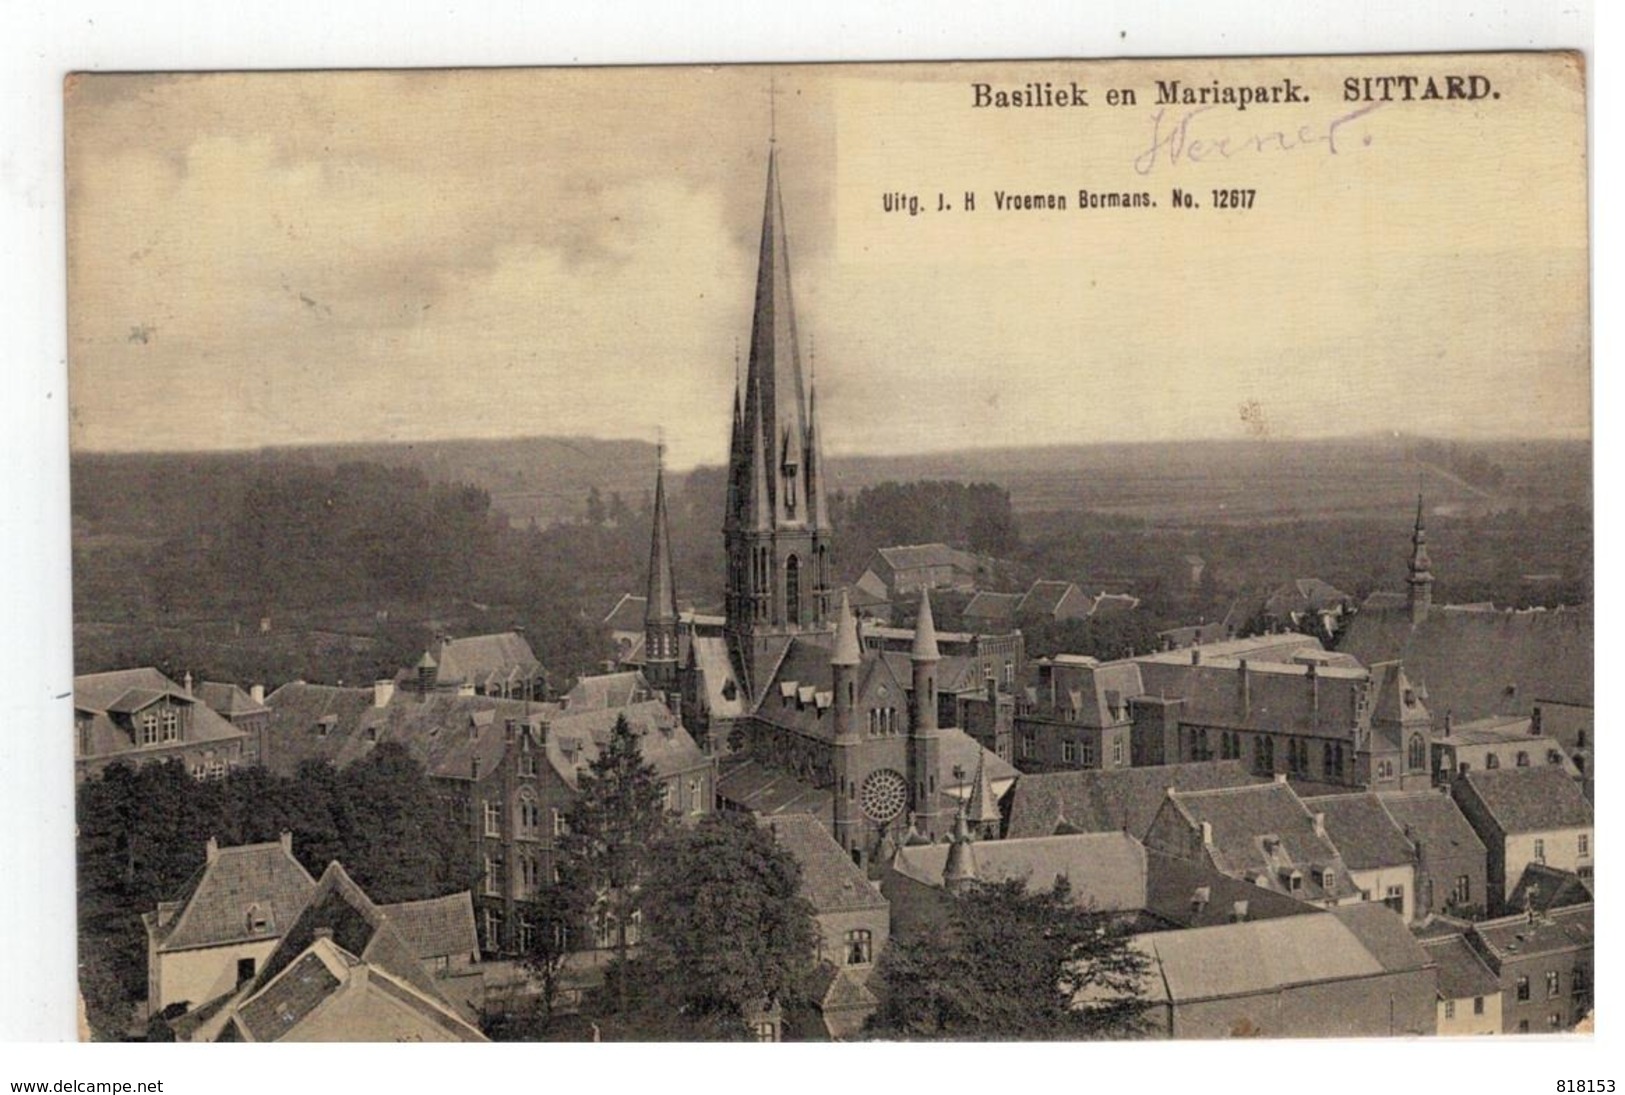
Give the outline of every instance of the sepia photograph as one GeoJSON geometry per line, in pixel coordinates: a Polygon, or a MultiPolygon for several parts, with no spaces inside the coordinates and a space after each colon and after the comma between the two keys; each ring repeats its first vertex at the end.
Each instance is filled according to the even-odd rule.
{"type": "Polygon", "coordinates": [[[1586,62],[1576,51],[1095,60],[74,73],[63,82],[76,934],[80,1038],[100,1042],[1030,1042],[1558,1035],[1589,1042],[1594,992],[1593,408],[1586,62]]]}

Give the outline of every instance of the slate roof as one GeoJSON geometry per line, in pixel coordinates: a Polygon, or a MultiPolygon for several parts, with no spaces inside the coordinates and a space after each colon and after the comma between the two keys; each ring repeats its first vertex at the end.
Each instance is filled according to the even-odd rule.
{"type": "Polygon", "coordinates": [[[1343,899],[1356,891],[1340,854],[1329,837],[1317,835],[1310,810],[1285,783],[1271,783],[1193,792],[1172,792],[1164,809],[1174,809],[1194,834],[1204,821],[1211,826],[1213,843],[1206,851],[1219,871],[1285,893],[1290,886],[1283,876],[1296,869],[1301,876],[1300,900],[1343,899]],[[1318,876],[1329,869],[1336,891],[1328,896],[1318,876]]]}
{"type": "Polygon", "coordinates": [[[1351,596],[1318,578],[1304,578],[1291,581],[1275,589],[1266,601],[1266,612],[1279,616],[1295,613],[1327,611],[1352,602],[1351,596]]]}
{"type": "MultiPolygon", "coordinates": [[[[1072,835],[976,842],[970,845],[977,879],[985,883],[1024,879],[1029,891],[1046,891],[1060,875],[1068,878],[1076,903],[1104,912],[1139,911],[1145,907],[1147,888],[1147,852],[1138,840],[1124,833],[1089,833],[1072,835]]],[[[931,887],[941,888],[950,844],[909,845],[899,849],[891,868],[903,876],[931,887]]]]}
{"type": "Polygon", "coordinates": [[[190,723],[182,740],[153,747],[159,754],[193,745],[241,739],[245,734],[153,667],[81,675],[74,679],[74,706],[76,717],[89,719],[89,750],[76,751],[81,758],[145,751],[145,747],[137,746],[131,716],[166,697],[190,711],[190,723]]]}
{"type": "Polygon", "coordinates": [[[800,865],[802,872],[800,892],[811,903],[817,914],[887,908],[889,903],[816,818],[808,814],[788,814],[773,817],[763,822],[772,832],[777,843],[791,853],[800,865]]]}
{"type": "Polygon", "coordinates": [[[743,688],[737,681],[724,637],[696,636],[691,641],[689,662],[700,673],[701,694],[704,706],[713,718],[725,719],[738,718],[744,715],[748,708],[748,701],[743,688]],[[728,695],[728,684],[732,682],[732,697],[728,695]]]}
{"type": "Polygon", "coordinates": [[[1445,857],[1463,854],[1475,857],[1481,862],[1486,850],[1484,844],[1451,797],[1443,792],[1430,790],[1410,792],[1379,792],[1378,799],[1403,833],[1409,826],[1412,839],[1422,841],[1425,854],[1445,857]]]}
{"type": "Polygon", "coordinates": [[[1592,806],[1575,782],[1561,768],[1538,765],[1524,768],[1504,768],[1493,770],[1471,770],[1459,778],[1457,787],[1465,783],[1468,793],[1476,797],[1504,833],[1527,833],[1561,829],[1589,827],[1593,824],[1592,806]]]}
{"type": "Polygon", "coordinates": [[[620,599],[601,622],[612,631],[642,632],[645,627],[647,608],[647,598],[624,593],[620,599]]]}
{"type": "Polygon", "coordinates": [[[810,998],[815,1001],[820,1011],[835,1011],[853,1009],[871,1009],[878,1006],[879,1000],[854,971],[824,959],[812,972],[808,986],[810,998]]]}
{"type": "Polygon", "coordinates": [[[1053,617],[1069,595],[1084,601],[1083,609],[1087,612],[1088,602],[1073,582],[1054,580],[1039,580],[1034,582],[1018,604],[1016,611],[1018,615],[1043,615],[1053,617]]]}
{"type": "Polygon", "coordinates": [[[780,816],[788,814],[811,814],[822,819],[832,819],[832,792],[826,788],[817,788],[780,769],[768,767],[747,756],[737,754],[721,759],[718,768],[717,790],[719,797],[758,816],[780,816]]]}
{"type": "Polygon", "coordinates": [[[1462,934],[1454,933],[1420,941],[1437,970],[1438,997],[1447,1000],[1459,1000],[1497,995],[1500,991],[1499,980],[1478,955],[1462,934]]]}
{"type": "Polygon", "coordinates": [[[247,940],[273,938],[290,928],[314,892],[317,883],[281,842],[272,842],[221,848],[198,871],[184,889],[172,916],[158,922],[159,951],[169,952],[222,945],[247,940]],[[264,918],[264,928],[254,931],[249,916],[251,908],[264,918]]]}
{"type": "Polygon", "coordinates": [[[460,955],[477,957],[479,950],[471,896],[468,890],[440,897],[382,906],[381,910],[401,935],[411,952],[421,961],[444,956],[460,955]]]}
{"type": "MultiPolygon", "coordinates": [[[[1229,639],[1200,646],[1202,661],[1247,659],[1250,665],[1277,664],[1296,664],[1295,659],[1301,651],[1319,651],[1324,649],[1318,637],[1297,633],[1283,633],[1229,639]]],[[[1191,655],[1189,650],[1177,651],[1165,651],[1141,656],[1133,659],[1145,665],[1163,664],[1178,665],[1189,665],[1191,655]]]]}
{"type": "Polygon", "coordinates": [[[544,737],[547,760],[570,785],[608,739],[618,718],[624,715],[641,736],[643,755],[661,775],[679,774],[708,766],[709,760],[665,704],[651,699],[620,707],[581,711],[560,710],[559,705],[487,696],[460,696],[437,691],[426,696],[399,690],[386,707],[374,707],[372,689],[350,689],[294,682],[277,689],[267,700],[272,713],[267,734],[267,766],[282,774],[291,774],[304,759],[327,760],[341,767],[361,758],[384,742],[400,742],[437,778],[472,780],[476,761],[481,775],[493,771],[507,750],[506,723],[509,718],[532,728],[534,738],[544,737]]]}
{"type": "Polygon", "coordinates": [[[1557,908],[1593,902],[1593,895],[1588,883],[1574,872],[1555,868],[1536,862],[1528,863],[1507,901],[1507,907],[1518,909],[1532,909],[1537,912],[1546,912],[1557,908]]]}
{"type": "Polygon", "coordinates": [[[1379,796],[1373,793],[1346,793],[1305,799],[1304,804],[1310,811],[1324,813],[1325,830],[1350,870],[1370,870],[1414,864],[1414,850],[1401,828],[1384,808],[1379,796]]]}
{"type": "Polygon", "coordinates": [[[1144,693],[1139,664],[1132,661],[1100,663],[1091,658],[1060,655],[1034,663],[1023,697],[1037,715],[1062,718],[1088,727],[1099,728],[1121,725],[1130,720],[1129,700],[1144,693]]]}
{"type": "Polygon", "coordinates": [[[583,711],[625,707],[629,704],[652,698],[652,689],[638,670],[581,677],[563,697],[562,710],[572,713],[583,711]]]}
{"type": "Polygon", "coordinates": [[[1503,963],[1532,955],[1594,946],[1594,904],[1586,904],[1557,909],[1531,917],[1522,913],[1508,917],[1475,923],[1472,930],[1484,947],[1492,961],[1503,963]]]}
{"type": "Polygon", "coordinates": [[[1007,837],[1050,836],[1064,819],[1075,831],[1094,832],[1125,831],[1142,838],[1162,805],[1168,787],[1191,791],[1261,783],[1265,780],[1250,773],[1239,759],[1111,770],[1086,770],[1022,775],[1014,786],[1007,837]]]}
{"type": "Polygon", "coordinates": [[[1232,922],[1239,901],[1245,904],[1244,919],[1261,920],[1320,912],[1318,907],[1223,874],[1204,864],[1195,863],[1147,848],[1147,887],[1145,912],[1178,928],[1203,927],[1232,922]]]}
{"type": "Polygon", "coordinates": [[[1408,929],[1401,915],[1380,902],[1362,902],[1330,909],[1330,913],[1350,929],[1385,970],[1392,972],[1422,969],[1430,964],[1431,959],[1408,929]]]}
{"type": "Polygon", "coordinates": [[[1355,616],[1338,646],[1366,664],[1401,659],[1414,678],[1426,685],[1432,710],[1466,720],[1497,714],[1526,714],[1537,699],[1589,705],[1594,699],[1593,613],[1589,607],[1518,611],[1485,611],[1456,606],[1433,606],[1422,625],[1412,626],[1407,610],[1363,611],[1355,616]]]}
{"type": "Polygon", "coordinates": [[[264,704],[254,702],[250,695],[234,683],[212,682],[205,681],[196,686],[195,695],[212,710],[227,718],[263,713],[267,710],[264,704]]]}
{"type": "Polygon", "coordinates": [[[1023,595],[991,592],[979,592],[974,594],[961,614],[967,624],[973,621],[987,621],[989,626],[1004,629],[1011,626],[1015,618],[1017,607],[1023,599],[1023,595]]]}
{"type": "Polygon", "coordinates": [[[977,562],[975,555],[938,543],[896,546],[877,549],[876,553],[895,574],[902,571],[933,567],[949,566],[973,576],[976,572],[977,562]]]}
{"type": "Polygon", "coordinates": [[[480,686],[492,681],[515,680],[529,680],[541,674],[542,667],[526,639],[515,631],[442,640],[431,651],[438,665],[437,685],[442,687],[459,682],[480,686]]]}
{"type": "Polygon", "coordinates": [[[1325,911],[1307,915],[1138,935],[1132,943],[1154,962],[1146,981],[1150,997],[1177,1004],[1268,992],[1284,986],[1367,977],[1385,972],[1382,964],[1343,920],[1325,911]]]}
{"type": "Polygon", "coordinates": [[[288,968],[285,975],[264,990],[245,1001],[238,1010],[237,1019],[256,1041],[279,1041],[326,1001],[342,985],[341,973],[349,963],[341,956],[335,955],[331,966],[320,951],[312,949],[299,956],[288,968]]]}

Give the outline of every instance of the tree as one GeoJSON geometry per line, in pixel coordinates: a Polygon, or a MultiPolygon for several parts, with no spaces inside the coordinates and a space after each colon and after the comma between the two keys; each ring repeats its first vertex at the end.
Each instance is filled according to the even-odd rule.
{"type": "Polygon", "coordinates": [[[816,937],[812,906],[800,893],[801,868],[795,858],[749,817],[725,812],[704,818],[695,829],[674,831],[662,844],[645,888],[644,904],[648,959],[673,1009],[696,1019],[712,1015],[732,1026],[754,1008],[792,1002],[813,965],[816,937]]]}
{"type": "MultiPolygon", "coordinates": [[[[613,933],[618,960],[624,968],[630,944],[629,929],[642,908],[642,888],[655,858],[655,847],[665,828],[664,792],[653,766],[643,759],[637,733],[623,715],[617,718],[609,740],[578,780],[579,796],[566,813],[566,833],[559,839],[561,884],[575,888],[581,900],[592,908],[591,919],[599,933],[613,933]]],[[[624,978],[618,995],[620,1010],[627,1008],[624,978]]]]}
{"type": "Polygon", "coordinates": [[[380,904],[428,898],[470,887],[473,880],[463,831],[445,810],[423,768],[402,745],[388,741],[337,773],[337,788],[332,800],[339,846],[337,856],[364,892],[380,904]]]}
{"type": "Polygon", "coordinates": [[[577,888],[566,885],[549,885],[540,889],[530,907],[529,915],[532,919],[531,948],[520,961],[540,979],[544,1030],[552,1022],[566,959],[572,951],[572,933],[578,929],[586,915],[582,893],[577,888]]]}
{"type": "Polygon", "coordinates": [[[1138,994],[1148,962],[1128,944],[1128,935],[1107,918],[1075,903],[1067,880],[1058,878],[1051,890],[1029,892],[1021,879],[994,884],[975,883],[949,900],[944,918],[893,936],[878,968],[883,1004],[870,1023],[877,1034],[900,1037],[966,1039],[1058,1039],[1130,1037],[1144,1030],[1144,1004],[1138,994]]]}

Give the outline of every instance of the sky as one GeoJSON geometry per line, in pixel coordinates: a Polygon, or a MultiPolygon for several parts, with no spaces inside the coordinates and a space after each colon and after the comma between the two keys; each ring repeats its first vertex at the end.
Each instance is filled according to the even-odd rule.
{"type": "Polygon", "coordinates": [[[665,439],[675,467],[723,460],[736,357],[746,351],[769,137],[779,150],[803,359],[815,371],[826,452],[892,454],[993,446],[1406,432],[1456,438],[1588,436],[1591,417],[1584,102],[1580,70],[1558,57],[1437,58],[233,74],[74,77],[67,90],[70,436],[77,450],[199,450],[311,443],[553,435],[665,439]],[[1499,99],[1369,104],[1342,101],[1345,77],[1483,73],[1499,99]],[[1235,109],[1156,105],[1157,79],[1195,86],[1297,84],[1309,102],[1235,109]],[[1072,86],[1085,87],[1089,107],[976,109],[974,87],[1072,86]],[[1156,209],[1077,209],[1078,189],[1149,194],[1156,209]],[[1067,211],[999,212],[996,192],[1065,194],[1067,211]],[[1213,189],[1253,191],[1249,209],[1216,209],[1213,189]],[[887,212],[886,194],[917,195],[927,212],[887,212]],[[1108,106],[1107,89],[1133,90],[1134,105],[1108,106]],[[1201,207],[1174,209],[1176,186],[1201,207]]]}

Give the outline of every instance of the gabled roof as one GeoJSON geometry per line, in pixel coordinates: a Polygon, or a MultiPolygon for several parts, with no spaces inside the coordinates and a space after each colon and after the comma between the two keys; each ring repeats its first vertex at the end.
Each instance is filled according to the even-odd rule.
{"type": "MultiPolygon", "coordinates": [[[[1069,879],[1075,902],[1102,912],[1138,911],[1145,907],[1147,886],[1147,852],[1138,840],[1124,833],[1089,833],[1072,835],[986,841],[973,843],[976,879],[983,882],[1023,880],[1030,892],[1047,891],[1060,876],[1069,879]]],[[[892,869],[906,878],[937,889],[943,886],[950,844],[938,843],[902,847],[893,861],[892,869]]]]}
{"type": "Polygon", "coordinates": [[[1138,659],[1146,696],[1183,700],[1182,721],[1213,727],[1351,740],[1355,726],[1370,724],[1371,677],[1367,670],[1251,661],[1243,671],[1238,660],[1212,658],[1204,647],[1138,659]],[[1193,665],[1191,655],[1196,653],[1201,661],[1193,665]]]}
{"type": "Polygon", "coordinates": [[[213,682],[205,681],[196,686],[195,692],[198,698],[212,710],[227,718],[263,713],[267,710],[264,704],[254,702],[250,695],[234,683],[213,682]]]}
{"type": "Polygon", "coordinates": [[[1178,1004],[1269,992],[1287,986],[1368,977],[1385,972],[1382,964],[1343,920],[1325,911],[1307,915],[1146,934],[1134,937],[1134,945],[1153,960],[1146,983],[1151,998],[1178,1004]]]}
{"type": "Polygon", "coordinates": [[[619,600],[602,621],[611,631],[642,632],[645,626],[647,609],[647,598],[624,593],[619,600]]]}
{"type": "Polygon", "coordinates": [[[748,708],[748,699],[736,676],[725,639],[719,636],[696,636],[691,641],[689,661],[699,674],[700,696],[705,709],[713,719],[734,719],[743,716],[748,708]]]}
{"type": "Polygon", "coordinates": [[[1401,915],[1380,902],[1368,901],[1335,908],[1328,911],[1350,929],[1385,970],[1392,972],[1422,969],[1430,964],[1431,959],[1408,929],[1401,915]]]}
{"type": "Polygon", "coordinates": [[[411,952],[421,961],[452,955],[477,956],[479,952],[471,895],[468,890],[440,897],[381,906],[381,910],[400,933],[411,952]]]}
{"type": "Polygon", "coordinates": [[[1303,804],[1311,810],[1323,813],[1326,831],[1350,870],[1370,870],[1414,864],[1414,850],[1401,828],[1384,808],[1380,798],[1374,793],[1346,793],[1305,799],[1303,804]]]}
{"type": "Polygon", "coordinates": [[[1506,903],[1508,908],[1532,910],[1541,913],[1568,906],[1592,903],[1593,896],[1587,880],[1581,878],[1574,872],[1555,868],[1539,862],[1531,862],[1525,866],[1524,870],[1506,903]]]}
{"type": "Polygon", "coordinates": [[[896,546],[877,549],[876,554],[890,570],[892,576],[901,571],[935,567],[950,567],[971,575],[975,574],[977,565],[976,556],[941,543],[896,546]]]}
{"type": "Polygon", "coordinates": [[[1460,854],[1476,857],[1482,862],[1485,846],[1452,798],[1442,791],[1427,790],[1410,792],[1379,792],[1378,797],[1384,808],[1410,841],[1422,844],[1423,856],[1449,857],[1460,854]]]}
{"type": "Polygon", "coordinates": [[[1484,611],[1458,606],[1433,606],[1422,623],[1414,626],[1404,608],[1382,611],[1364,610],[1355,616],[1338,646],[1366,664],[1401,659],[1412,677],[1426,685],[1432,710],[1466,720],[1497,714],[1526,714],[1537,699],[1590,705],[1593,701],[1593,613],[1589,607],[1518,611],[1484,611]]]}
{"type": "Polygon", "coordinates": [[[164,744],[166,749],[240,740],[245,734],[153,667],[78,676],[74,682],[74,705],[77,721],[88,724],[84,749],[76,741],[76,751],[80,758],[133,753],[139,751],[134,734],[134,716],[163,699],[188,710],[190,723],[181,742],[164,744]]]}
{"type": "MultiPolygon", "coordinates": [[[[1164,810],[1174,810],[1194,834],[1204,822],[1211,826],[1212,845],[1205,850],[1218,870],[1234,877],[1245,878],[1281,892],[1291,892],[1288,880],[1293,870],[1299,873],[1301,888],[1294,894],[1307,901],[1347,897],[1356,890],[1335,844],[1326,836],[1317,834],[1311,812],[1286,783],[1271,783],[1203,791],[1170,793],[1164,810]],[[1329,870],[1336,892],[1327,895],[1320,876],[1329,870]]],[[[1166,848],[1170,853],[1179,854],[1180,848],[1166,848]]],[[[1157,830],[1154,824],[1148,838],[1157,830]]]]}
{"type": "Polygon", "coordinates": [[[117,700],[132,690],[141,690],[158,693],[172,692],[181,695],[181,688],[154,667],[138,668],[83,675],[74,677],[74,706],[79,711],[100,712],[109,710],[117,700]]]}
{"type": "Polygon", "coordinates": [[[1208,866],[1147,849],[1147,889],[1145,911],[1153,917],[1179,928],[1203,927],[1243,920],[1262,920],[1320,912],[1319,908],[1290,897],[1223,874],[1208,866]]]}
{"type": "Polygon", "coordinates": [[[454,683],[483,684],[490,678],[529,680],[540,674],[543,668],[525,638],[518,632],[511,631],[495,634],[442,640],[432,651],[438,666],[437,684],[443,686],[454,683]]]}
{"type": "Polygon", "coordinates": [[[652,697],[652,689],[640,671],[624,671],[580,677],[563,698],[562,709],[568,713],[624,707],[634,702],[646,701],[652,697]]]}
{"type": "Polygon", "coordinates": [[[1524,768],[1505,768],[1493,770],[1471,770],[1460,777],[1456,786],[1477,799],[1503,833],[1532,833],[1552,830],[1588,827],[1593,824],[1592,807],[1574,780],[1558,767],[1538,765],[1524,768]]]}
{"type": "Polygon", "coordinates": [[[889,903],[816,818],[809,814],[786,814],[771,817],[762,823],[769,828],[778,844],[790,852],[801,866],[801,893],[813,906],[817,914],[888,908],[889,903]]]}
{"type": "Polygon", "coordinates": [[[1064,713],[1069,720],[1088,727],[1101,728],[1122,725],[1130,721],[1129,701],[1145,692],[1140,666],[1134,661],[1099,663],[1091,659],[1075,659],[1067,654],[1036,663],[1026,697],[1042,715],[1054,715],[1064,713]],[[1047,676],[1053,684],[1053,689],[1041,681],[1047,676]]]}
{"type": "Polygon", "coordinates": [[[1171,786],[1187,791],[1261,783],[1239,759],[1110,770],[1085,770],[1023,775],[1017,782],[1013,794],[1007,837],[1031,837],[1052,835],[1064,820],[1077,831],[1092,832],[1124,831],[1143,838],[1171,786]]]}
{"type": "Polygon", "coordinates": [[[1420,940],[1421,944],[1436,967],[1439,999],[1460,1000],[1497,995],[1500,991],[1499,980],[1483,961],[1461,933],[1454,933],[1420,940]]]}
{"type": "Polygon", "coordinates": [[[1318,578],[1303,578],[1291,581],[1275,589],[1266,601],[1266,611],[1274,615],[1281,616],[1293,613],[1329,611],[1353,603],[1351,596],[1318,578]]]}
{"type": "MultiPolygon", "coordinates": [[[[1044,615],[1053,617],[1062,604],[1069,596],[1082,597],[1081,592],[1073,582],[1054,580],[1039,580],[1034,582],[1018,604],[1016,612],[1021,615],[1044,615]]],[[[1087,603],[1083,609],[1087,613],[1087,603]]]]}
{"type": "Polygon", "coordinates": [[[1008,626],[1015,617],[1018,605],[1022,602],[1024,595],[992,592],[978,592],[972,596],[960,616],[967,621],[974,620],[987,620],[999,626],[1008,626]]]}
{"type": "Polygon", "coordinates": [[[272,842],[214,849],[183,891],[173,916],[159,922],[159,951],[168,952],[223,945],[245,940],[274,938],[290,928],[317,886],[316,882],[281,841],[272,842]]]}

